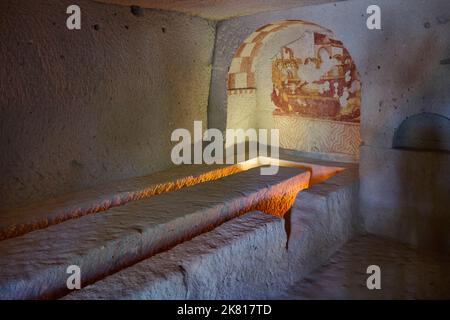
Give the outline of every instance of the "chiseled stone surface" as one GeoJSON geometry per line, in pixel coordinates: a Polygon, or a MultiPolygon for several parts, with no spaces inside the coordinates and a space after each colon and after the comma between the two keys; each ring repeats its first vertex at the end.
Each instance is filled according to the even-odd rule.
{"type": "Polygon", "coordinates": [[[208,99],[215,34],[215,24],[200,18],[174,12],[148,9],[142,17],[133,15],[129,7],[107,5],[88,0],[1,0],[0,5],[0,27],[2,34],[0,45],[0,113],[0,143],[2,150],[0,157],[0,203],[2,207],[12,208],[117,180],[150,174],[173,166],[171,159],[172,143],[170,139],[173,130],[180,128],[192,129],[194,120],[202,120],[206,127],[208,99]],[[82,12],[81,30],[71,31],[66,27],[67,7],[74,4],[79,5],[82,12]]]}
{"type": "Polygon", "coordinates": [[[183,165],[146,176],[127,179],[114,182],[75,193],[71,193],[24,207],[0,212],[0,240],[13,237],[79,217],[89,214],[107,210],[112,207],[123,205],[131,201],[139,200],[150,196],[179,189],[187,186],[191,186],[202,182],[215,180],[244,170],[238,165],[183,165]]]}
{"type": "MultiPolygon", "coordinates": [[[[355,206],[358,188],[358,167],[351,164],[345,171],[299,194],[288,220],[289,226],[283,228],[280,236],[280,229],[265,229],[269,238],[263,238],[257,223],[247,223],[253,213],[231,221],[210,232],[197,237],[174,248],[135,265],[65,297],[67,299],[227,299],[278,298],[288,285],[300,279],[323,263],[353,235],[355,229],[360,228],[355,206]],[[285,237],[285,228],[288,232],[288,247],[286,252],[286,240],[281,241],[282,250],[280,252],[279,241],[285,237]],[[236,239],[230,230],[239,227],[240,236],[236,239]],[[261,259],[261,252],[251,248],[265,248],[265,258],[261,259]],[[227,247],[230,234],[235,249],[227,247]],[[226,244],[226,250],[218,244],[226,244]],[[232,250],[234,254],[226,254],[232,250]],[[204,251],[196,248],[206,248],[204,251]],[[244,290],[243,283],[247,285],[244,290]]],[[[267,218],[258,216],[259,221],[267,218]]],[[[268,217],[271,226],[273,218],[268,217]]]]}
{"type": "MultiPolygon", "coordinates": [[[[242,163],[231,165],[184,165],[172,168],[146,176],[115,181],[111,183],[94,187],[80,192],[66,194],[58,197],[40,201],[24,207],[7,210],[0,210],[0,240],[15,237],[36,230],[45,228],[51,225],[58,224],[70,219],[75,219],[89,214],[101,212],[113,207],[123,205],[131,201],[140,200],[155,195],[176,190],[185,187],[222,178],[226,176],[261,166],[259,158],[255,158],[242,163]]],[[[285,167],[294,167],[306,170],[311,172],[310,185],[321,182],[338,172],[349,166],[349,164],[323,161],[288,154],[285,150],[280,150],[280,157],[289,161],[280,160],[279,165],[285,167]]]]}
{"type": "Polygon", "coordinates": [[[252,212],[228,222],[207,233],[201,235],[179,245],[170,250],[154,256],[137,264],[73,293],[69,294],[65,299],[260,299],[267,298],[269,293],[280,292],[285,288],[287,283],[286,234],[284,226],[284,220],[259,212],[252,212]]]}
{"type": "Polygon", "coordinates": [[[306,277],[292,286],[278,298],[287,299],[450,299],[450,256],[426,251],[419,251],[408,246],[391,240],[371,235],[355,237],[334,254],[329,261],[306,277]],[[366,281],[369,276],[366,272],[369,265],[378,265],[381,270],[381,290],[367,290],[366,281]]]}
{"type": "Polygon", "coordinates": [[[365,27],[367,7],[375,2],[371,0],[360,0],[306,7],[234,18],[218,23],[216,36],[214,60],[209,100],[208,123],[211,127],[225,129],[229,118],[238,121],[239,116],[230,114],[226,79],[233,59],[242,43],[256,30],[270,23],[285,20],[300,20],[309,21],[329,28],[341,39],[357,65],[362,80],[361,134],[361,205],[368,231],[425,247],[439,247],[449,253],[450,247],[448,208],[449,204],[448,154],[400,151],[392,149],[395,133],[406,118],[425,112],[450,118],[450,78],[448,74],[448,65],[440,65],[440,61],[448,57],[450,25],[449,21],[450,1],[446,0],[425,1],[419,0],[376,0],[383,12],[382,24],[393,26],[387,21],[395,21],[395,27],[384,27],[376,32],[365,27]]]}
{"type": "Polygon", "coordinates": [[[100,214],[90,215],[29,233],[19,237],[4,240],[0,242],[0,297],[4,299],[31,298],[50,298],[59,296],[65,293],[67,276],[66,269],[69,265],[80,265],[86,284],[125,267],[210,229],[227,220],[250,211],[259,210],[276,215],[281,215],[281,210],[288,209],[299,191],[308,186],[310,173],[296,168],[281,168],[276,176],[261,176],[258,168],[223,178],[219,182],[208,182],[176,191],[162,194],[114,208],[100,214]]]}

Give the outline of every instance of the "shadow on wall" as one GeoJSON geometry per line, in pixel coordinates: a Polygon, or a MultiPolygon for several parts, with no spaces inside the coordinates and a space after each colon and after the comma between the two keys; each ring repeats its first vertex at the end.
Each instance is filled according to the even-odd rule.
{"type": "Polygon", "coordinates": [[[450,152],[450,120],[444,116],[432,113],[422,113],[406,118],[394,134],[393,148],[400,149],[405,149],[421,151],[450,152]]]}
{"type": "Polygon", "coordinates": [[[448,212],[450,188],[449,184],[450,120],[442,115],[430,113],[420,113],[412,116],[403,121],[395,133],[393,143],[393,148],[403,150],[399,155],[397,167],[398,189],[397,195],[402,203],[403,215],[400,228],[405,228],[407,238],[415,244],[436,250],[447,251],[450,247],[450,218],[448,212]]]}

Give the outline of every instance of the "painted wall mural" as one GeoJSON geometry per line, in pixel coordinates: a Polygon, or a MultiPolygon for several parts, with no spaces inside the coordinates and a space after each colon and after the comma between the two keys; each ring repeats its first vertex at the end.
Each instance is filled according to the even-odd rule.
{"type": "Polygon", "coordinates": [[[360,80],[354,63],[348,51],[343,45],[341,41],[332,38],[328,35],[317,32],[304,32],[300,38],[280,48],[279,52],[272,59],[272,79],[273,89],[271,95],[271,100],[275,106],[274,115],[280,115],[299,116],[316,119],[325,119],[333,121],[360,123],[360,107],[361,101],[360,80]]]}

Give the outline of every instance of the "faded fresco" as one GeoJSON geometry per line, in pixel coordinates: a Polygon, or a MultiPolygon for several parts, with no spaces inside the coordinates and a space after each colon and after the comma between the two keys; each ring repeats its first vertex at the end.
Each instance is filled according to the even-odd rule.
{"type": "Polygon", "coordinates": [[[315,119],[324,119],[333,121],[359,123],[360,119],[360,111],[361,97],[359,77],[354,63],[347,50],[340,41],[334,39],[328,35],[317,32],[305,32],[300,38],[281,47],[279,51],[272,59],[272,81],[273,87],[271,95],[271,100],[275,106],[274,115],[300,116],[315,119]]]}
{"type": "Polygon", "coordinates": [[[294,20],[285,20],[263,26],[250,35],[238,48],[229,68],[227,86],[227,128],[262,128],[266,129],[275,128],[279,130],[281,148],[314,153],[326,154],[332,159],[342,159],[341,155],[347,155],[355,161],[359,156],[360,132],[361,85],[355,64],[348,51],[330,30],[310,22],[294,20]]]}

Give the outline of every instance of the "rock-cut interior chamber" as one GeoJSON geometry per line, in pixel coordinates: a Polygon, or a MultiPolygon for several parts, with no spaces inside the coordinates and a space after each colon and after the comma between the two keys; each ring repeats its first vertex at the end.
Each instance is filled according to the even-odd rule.
{"type": "Polygon", "coordinates": [[[448,54],[450,25],[443,15],[450,6],[447,0],[434,0],[433,5],[417,0],[407,2],[416,15],[405,14],[402,1],[378,0],[386,17],[381,30],[369,30],[366,25],[366,6],[352,1],[197,1],[138,1],[132,4],[119,0],[77,0],[83,21],[79,30],[67,29],[67,1],[25,1],[1,0],[0,9],[0,83],[0,177],[0,299],[396,299],[449,298],[450,279],[446,271],[450,268],[449,163],[449,76],[444,61],[448,54]],[[193,135],[193,153],[196,149],[195,123],[203,129],[212,129],[226,137],[225,146],[246,146],[244,158],[229,164],[175,164],[171,155],[176,143],[171,137],[178,128],[193,135]],[[237,143],[225,134],[231,129],[247,132],[278,132],[258,146],[267,145],[280,152],[254,154],[247,149],[261,136],[249,134],[237,143]],[[367,290],[367,266],[379,265],[383,273],[383,290],[367,290]],[[75,266],[81,271],[80,289],[70,287],[68,270],[75,266]],[[274,175],[260,174],[268,165],[278,169],[274,175]]]}

